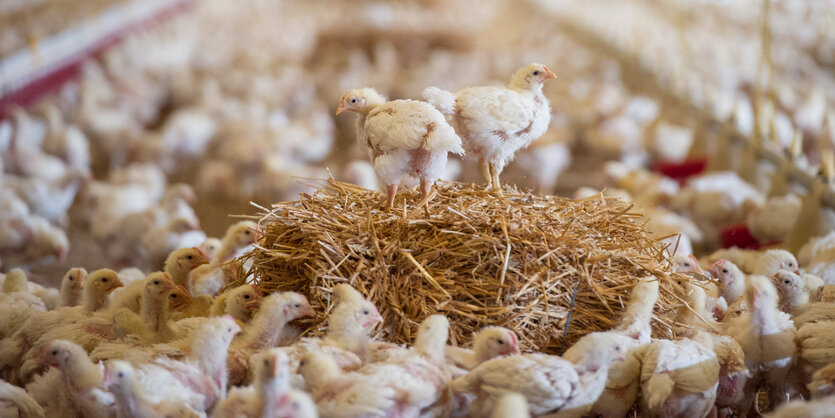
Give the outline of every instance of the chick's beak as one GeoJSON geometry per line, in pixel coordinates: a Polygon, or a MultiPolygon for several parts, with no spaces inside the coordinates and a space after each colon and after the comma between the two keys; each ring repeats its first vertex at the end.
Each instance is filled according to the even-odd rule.
{"type": "Polygon", "coordinates": [[[552,72],[549,68],[545,67],[544,69],[545,73],[544,78],[547,79],[555,79],[556,77],[555,73],[552,72]]]}
{"type": "Polygon", "coordinates": [[[280,366],[279,362],[277,358],[274,358],[272,362],[271,366],[269,370],[269,376],[273,378],[279,375],[280,370],[280,366]]]}
{"type": "Polygon", "coordinates": [[[260,306],[260,299],[256,299],[254,300],[249,302],[244,305],[246,309],[250,311],[258,309],[260,306]]]}
{"type": "Polygon", "coordinates": [[[105,370],[102,383],[105,387],[106,388],[110,388],[114,385],[115,381],[114,374],[110,367],[105,366],[105,370]]]}
{"type": "Polygon", "coordinates": [[[345,97],[342,97],[340,101],[339,105],[336,111],[336,115],[338,115],[346,110],[344,106],[345,102],[345,97]]]}
{"type": "Polygon", "coordinates": [[[111,285],[107,288],[108,292],[121,287],[124,287],[124,283],[117,277],[113,277],[112,280],[111,285]]]}

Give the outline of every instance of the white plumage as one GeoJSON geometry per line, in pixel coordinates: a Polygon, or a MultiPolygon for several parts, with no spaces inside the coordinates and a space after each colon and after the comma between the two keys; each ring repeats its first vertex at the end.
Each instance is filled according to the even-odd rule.
{"type": "Polygon", "coordinates": [[[434,87],[427,88],[423,94],[424,98],[442,112],[451,116],[454,127],[463,140],[464,148],[470,156],[478,157],[488,187],[493,187],[500,193],[499,175],[505,166],[519,149],[525,148],[533,141],[543,134],[547,128],[551,118],[549,104],[542,92],[544,82],[556,76],[542,64],[532,64],[517,70],[507,87],[489,86],[466,88],[453,94],[434,87]]]}
{"type": "Polygon", "coordinates": [[[358,90],[350,90],[342,97],[337,114],[347,110],[360,113],[357,126],[357,139],[361,146],[365,147],[379,179],[388,186],[388,207],[392,207],[397,189],[404,177],[409,176],[420,179],[423,196],[428,199],[433,183],[442,176],[449,152],[464,155],[464,150],[461,145],[461,140],[440,112],[427,103],[414,100],[396,100],[389,102],[373,89],[367,88],[358,90]]]}

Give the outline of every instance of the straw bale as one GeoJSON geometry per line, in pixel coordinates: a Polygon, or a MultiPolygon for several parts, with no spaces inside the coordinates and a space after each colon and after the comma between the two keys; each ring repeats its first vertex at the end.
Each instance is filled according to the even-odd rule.
{"type": "Polygon", "coordinates": [[[432,201],[422,206],[414,189],[400,194],[394,209],[388,212],[383,207],[384,195],[330,179],[315,182],[318,189],[313,195],[302,195],[298,201],[273,204],[259,215],[264,235],[254,250],[242,258],[253,265],[242,280],[258,284],[265,292],[296,291],[306,294],[320,316],[303,324],[312,335],[321,334],[330,302],[330,290],[335,284],[348,282],[374,301],[385,319],[380,336],[398,342],[411,342],[418,323],[429,314],[440,313],[450,318],[452,343],[467,343],[475,331],[486,325],[506,326],[517,332],[525,349],[557,353],[586,333],[607,329],[617,324],[632,287],[641,276],[660,279],[661,297],[656,307],[654,323],[656,336],[671,336],[671,321],[681,301],[672,294],[684,277],[670,273],[669,251],[642,228],[644,221],[626,202],[598,195],[580,200],[538,195],[508,189],[504,198],[496,197],[473,185],[451,182],[437,183],[432,201]]]}

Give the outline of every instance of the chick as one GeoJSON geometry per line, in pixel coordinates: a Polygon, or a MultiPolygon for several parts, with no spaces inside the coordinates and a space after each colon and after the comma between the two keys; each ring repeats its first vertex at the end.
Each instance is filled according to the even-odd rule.
{"type": "Polygon", "coordinates": [[[768,278],[761,276],[749,276],[745,294],[748,311],[739,317],[725,323],[725,333],[738,341],[744,351],[746,367],[752,371],[752,377],[746,385],[744,398],[736,409],[744,415],[753,407],[758,387],[765,387],[768,391],[770,405],[778,405],[786,400],[787,387],[787,377],[796,355],[795,336],[796,330],[789,316],[778,309],[778,296],[777,291],[768,278]]]}
{"type": "MultiPolygon", "coordinates": [[[[165,409],[173,407],[165,402],[154,404],[150,402],[142,387],[138,384],[135,369],[127,362],[116,360],[111,360],[106,363],[103,382],[104,386],[115,396],[116,404],[116,416],[120,418],[151,418],[165,416],[165,409]]],[[[189,415],[174,415],[178,417],[185,417],[189,415]]]]}
{"type": "Polygon", "coordinates": [[[457,368],[462,369],[462,372],[469,370],[490,359],[508,355],[520,354],[517,335],[512,331],[502,327],[486,327],[478,331],[473,339],[473,345],[472,350],[451,346],[447,346],[445,350],[445,355],[447,363],[452,365],[457,368]]]}
{"type": "Polygon", "coordinates": [[[71,268],[62,278],[60,286],[60,298],[57,307],[61,307],[74,306],[80,303],[82,295],[82,288],[84,283],[84,279],[87,275],[87,270],[83,268],[71,268]]]}
{"type": "Polygon", "coordinates": [[[4,413],[11,413],[11,416],[25,418],[45,418],[45,413],[43,409],[32,396],[31,396],[22,388],[10,384],[4,381],[0,380],[0,412],[4,413]]]}
{"type": "Polygon", "coordinates": [[[605,388],[608,369],[612,362],[622,360],[625,355],[625,349],[616,337],[602,333],[592,333],[581,338],[575,345],[576,349],[586,354],[580,361],[573,363],[556,356],[535,353],[505,357],[489,360],[481,364],[464,376],[453,380],[453,391],[475,393],[478,397],[472,406],[472,414],[485,415],[494,408],[495,403],[501,395],[511,392],[520,393],[528,399],[531,413],[536,414],[556,413],[560,412],[580,416],[588,412],[605,388]]]}
{"type": "Polygon", "coordinates": [[[290,372],[289,361],[285,353],[279,349],[270,349],[252,356],[252,368],[254,372],[254,382],[253,386],[233,388],[216,409],[213,416],[217,418],[228,417],[266,417],[269,411],[279,407],[281,396],[289,390],[289,376],[290,372]]]}
{"type": "Polygon", "coordinates": [[[33,382],[27,385],[26,389],[43,408],[47,416],[76,417],[80,418],[94,416],[107,416],[113,403],[113,397],[104,391],[102,369],[91,361],[83,347],[71,342],[63,340],[55,340],[44,344],[40,349],[39,361],[53,369],[43,375],[36,376],[33,382]]]}
{"type": "Polygon", "coordinates": [[[531,64],[516,71],[507,87],[488,86],[468,88],[452,93],[431,86],[423,91],[423,97],[445,114],[452,115],[454,125],[458,133],[464,141],[465,150],[471,155],[478,158],[488,189],[492,188],[501,193],[499,177],[504,168],[518,150],[526,147],[546,131],[551,119],[549,103],[542,91],[545,82],[557,76],[543,64],[531,64]]]}
{"type": "Polygon", "coordinates": [[[388,198],[386,207],[391,209],[400,183],[405,176],[419,177],[421,190],[425,200],[429,200],[432,185],[442,174],[447,161],[448,153],[464,154],[460,139],[441,113],[427,103],[413,100],[399,100],[389,101],[372,88],[347,91],[341,99],[337,114],[346,111],[351,111],[359,114],[357,129],[359,143],[366,149],[379,179],[387,185],[388,198]]]}
{"type": "Polygon", "coordinates": [[[654,417],[665,416],[706,417],[714,406],[719,379],[720,366],[713,348],[713,341],[706,331],[698,331],[694,340],[686,339],[675,341],[659,339],[652,342],[641,354],[642,368],[641,374],[642,394],[641,410],[645,415],[654,417]]]}
{"type": "Polygon", "coordinates": [[[208,264],[208,260],[197,247],[191,247],[189,248],[181,248],[174,251],[169,254],[165,261],[165,272],[170,275],[175,284],[188,287],[188,274],[201,265],[208,264]]]}
{"type": "Polygon", "coordinates": [[[243,285],[230,290],[220,295],[215,299],[210,312],[211,316],[220,316],[226,314],[231,316],[242,323],[246,323],[250,321],[259,308],[262,300],[261,291],[254,285],[243,285]]]}

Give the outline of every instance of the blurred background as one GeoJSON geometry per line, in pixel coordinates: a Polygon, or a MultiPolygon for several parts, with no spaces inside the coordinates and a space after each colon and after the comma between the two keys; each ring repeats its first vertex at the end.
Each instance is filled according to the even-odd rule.
{"type": "MultiPolygon", "coordinates": [[[[733,245],[752,247],[781,245],[795,248],[833,229],[832,157],[835,91],[835,3],[831,0],[786,1],[638,0],[398,0],[236,0],[1,0],[0,5],[0,138],[3,174],[0,189],[0,270],[24,265],[47,277],[58,277],[69,267],[133,266],[156,270],[164,251],[222,236],[235,214],[256,213],[250,202],[265,206],[312,190],[298,179],[332,177],[376,189],[377,180],[363,150],[355,142],[355,116],[333,116],[340,97],[347,89],[371,86],[391,98],[419,98],[423,89],[432,85],[452,90],[474,85],[505,84],[516,69],[534,61],[548,65],[558,76],[544,88],[554,113],[548,132],[517,156],[502,175],[505,182],[540,193],[582,198],[604,191],[634,201],[659,239],[679,233],[671,243],[698,254],[733,245]]],[[[452,160],[445,178],[480,183],[480,174],[472,160],[452,160]]]]}

